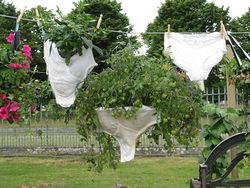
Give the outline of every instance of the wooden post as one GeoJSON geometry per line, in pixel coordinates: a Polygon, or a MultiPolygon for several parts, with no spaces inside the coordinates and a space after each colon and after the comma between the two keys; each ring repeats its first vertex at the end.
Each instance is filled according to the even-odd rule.
{"type": "MultiPolygon", "coordinates": [[[[234,75],[230,77],[229,77],[227,85],[227,94],[228,108],[236,108],[236,76],[234,75]]],[[[230,62],[234,57],[233,52],[230,45],[227,45],[227,53],[226,55],[230,62]]],[[[231,173],[231,177],[233,178],[237,178],[239,177],[238,168],[234,168],[234,169],[231,173]]],[[[232,150],[231,148],[231,160],[235,158],[237,154],[237,148],[233,148],[232,150]]]]}

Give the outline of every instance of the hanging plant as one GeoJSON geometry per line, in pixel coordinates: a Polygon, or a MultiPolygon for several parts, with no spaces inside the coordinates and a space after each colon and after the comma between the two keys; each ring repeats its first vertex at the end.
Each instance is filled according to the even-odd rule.
{"type": "Polygon", "coordinates": [[[175,143],[189,145],[195,141],[195,135],[198,133],[201,104],[201,93],[197,86],[191,82],[180,79],[177,72],[170,64],[170,60],[166,60],[152,57],[136,56],[133,52],[132,47],[128,47],[115,54],[107,61],[110,67],[99,74],[91,75],[86,81],[83,89],[79,91],[78,97],[76,103],[76,112],[79,125],[79,132],[86,141],[91,135],[95,135],[100,142],[103,155],[116,157],[114,153],[110,154],[109,148],[114,148],[114,145],[110,146],[106,146],[107,143],[111,144],[113,142],[103,142],[103,138],[108,136],[99,132],[100,125],[97,116],[96,109],[100,107],[106,109],[113,108],[112,115],[115,118],[123,116],[127,119],[133,118],[138,111],[144,105],[149,106],[155,109],[158,117],[157,122],[148,136],[154,139],[157,144],[161,135],[164,139],[166,148],[173,147],[175,143]]]}
{"type": "Polygon", "coordinates": [[[94,45],[92,41],[98,34],[102,33],[102,29],[97,29],[96,26],[97,21],[92,19],[90,15],[83,12],[77,14],[64,16],[58,8],[57,12],[59,17],[55,19],[46,19],[42,22],[44,22],[43,28],[46,34],[45,36],[45,40],[49,40],[54,43],[55,43],[58,49],[59,53],[65,60],[66,64],[68,64],[71,57],[76,54],[82,55],[82,48],[92,48],[101,54],[102,53],[101,49],[94,45]]]}

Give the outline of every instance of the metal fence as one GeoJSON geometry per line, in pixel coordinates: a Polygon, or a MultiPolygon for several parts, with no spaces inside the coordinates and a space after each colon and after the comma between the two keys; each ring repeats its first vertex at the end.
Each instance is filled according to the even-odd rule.
{"type": "MultiPolygon", "coordinates": [[[[5,121],[1,121],[0,128],[0,148],[34,148],[39,147],[43,148],[50,147],[76,148],[83,147],[92,147],[90,146],[97,143],[94,138],[89,140],[88,142],[82,142],[81,137],[77,132],[77,128],[75,123],[73,120],[66,124],[64,122],[63,118],[54,118],[56,113],[43,109],[35,114],[30,114],[30,118],[29,122],[25,125],[10,124],[5,121]]],[[[214,88],[205,90],[204,99],[209,103],[218,104],[225,108],[227,104],[227,97],[226,88],[214,88]]],[[[139,141],[141,147],[154,147],[153,141],[148,139],[146,135],[142,135],[139,141]]],[[[240,106],[240,96],[237,91],[237,98],[236,96],[237,105],[240,106]]],[[[163,146],[163,142],[164,141],[160,140],[158,147],[163,146]]]]}
{"type": "MultiPolygon", "coordinates": [[[[55,113],[50,111],[42,110],[30,115],[30,122],[25,125],[10,124],[6,121],[1,120],[0,135],[0,148],[30,148],[41,147],[39,148],[47,147],[70,148],[86,147],[90,147],[97,144],[97,142],[93,137],[87,142],[81,140],[81,136],[77,132],[77,126],[74,120],[69,121],[67,124],[64,122],[63,117],[54,119],[55,113]]],[[[146,135],[142,135],[140,139],[141,146],[152,146],[153,141],[147,139],[146,135]]],[[[160,141],[161,146],[162,145],[160,141]]]]}

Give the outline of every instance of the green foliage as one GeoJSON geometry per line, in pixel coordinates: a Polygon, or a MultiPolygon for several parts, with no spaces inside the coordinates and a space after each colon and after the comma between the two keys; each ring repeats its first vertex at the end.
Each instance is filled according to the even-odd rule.
{"type": "Polygon", "coordinates": [[[26,59],[22,54],[21,52],[18,52],[15,54],[12,53],[11,45],[9,44],[2,44],[0,47],[0,72],[1,72],[0,76],[0,80],[1,86],[0,91],[8,93],[15,93],[17,89],[18,91],[21,83],[27,81],[28,77],[28,76],[25,69],[17,70],[19,71],[10,68],[9,65],[11,63],[19,63],[23,64],[26,60],[26,59]]]}
{"type": "MultiPolygon", "coordinates": [[[[91,135],[95,135],[103,145],[103,133],[97,132],[99,124],[95,109],[99,107],[109,108],[113,108],[113,116],[116,117],[123,115],[127,118],[133,117],[137,111],[144,105],[151,106],[155,108],[159,116],[158,123],[149,136],[157,142],[160,136],[163,136],[166,148],[172,147],[176,142],[187,145],[192,144],[195,140],[195,136],[198,131],[199,127],[198,121],[200,116],[201,94],[196,85],[190,82],[186,82],[178,78],[175,70],[167,62],[162,59],[154,58],[149,58],[142,56],[135,56],[133,47],[128,47],[114,54],[107,62],[111,66],[98,75],[91,75],[86,81],[83,89],[79,91],[76,103],[76,114],[79,125],[79,133],[87,140],[91,135]],[[125,109],[126,106],[130,106],[130,109],[125,109]]],[[[110,153],[109,148],[103,146],[102,154],[110,153]]]]}
{"type": "Polygon", "coordinates": [[[82,55],[82,47],[95,49],[97,52],[102,53],[100,49],[92,43],[92,39],[100,32],[95,28],[96,24],[96,20],[93,20],[87,13],[81,12],[81,14],[75,14],[74,16],[70,15],[68,16],[64,16],[59,9],[57,11],[59,18],[44,20],[44,29],[47,35],[45,40],[48,39],[56,44],[57,47],[60,54],[65,60],[68,65],[71,57],[76,54],[82,55]]]}
{"type": "MultiPolygon", "coordinates": [[[[204,162],[208,157],[213,149],[223,140],[228,136],[236,133],[245,131],[247,130],[247,126],[246,124],[236,125],[236,121],[239,117],[239,112],[236,110],[232,108],[228,108],[227,110],[221,109],[215,105],[209,104],[204,107],[204,112],[209,118],[211,122],[207,124],[203,125],[203,131],[202,136],[205,140],[205,145],[206,145],[202,152],[201,161],[202,162],[204,162]]],[[[217,177],[221,176],[228,165],[228,155],[224,154],[219,158],[218,158],[214,165],[212,169],[211,178],[214,174],[217,177]]]]}
{"type": "MultiPolygon", "coordinates": [[[[2,17],[0,17],[0,26],[1,24],[0,31],[0,35],[1,37],[0,42],[3,43],[5,42],[5,38],[2,37],[6,35],[6,34],[15,29],[15,26],[16,20],[8,18],[2,17]]],[[[6,3],[6,1],[2,0],[0,0],[0,14],[6,15],[9,16],[17,16],[16,9],[14,5],[10,3],[6,3]]]]}
{"type": "Polygon", "coordinates": [[[238,78],[240,82],[239,81],[239,85],[244,87],[244,85],[250,85],[250,62],[248,61],[242,61],[242,66],[241,66],[239,70],[238,68],[238,78]]]}
{"type": "MultiPolygon", "coordinates": [[[[250,28],[250,7],[247,12],[240,17],[237,17],[239,18],[233,20],[231,24],[232,26],[232,32],[249,32],[250,28]]],[[[248,52],[250,52],[250,38],[249,34],[242,34],[238,35],[238,34],[233,36],[242,43],[241,44],[244,49],[248,52]]]]}
{"type": "MultiPolygon", "coordinates": [[[[31,47],[32,45],[33,62],[32,60],[31,70],[34,70],[35,66],[39,72],[45,72],[46,70],[46,65],[43,58],[43,44],[44,40],[43,39],[43,35],[41,29],[37,26],[36,22],[28,22],[24,20],[20,23],[20,30],[22,41],[26,42],[27,40],[31,47]]],[[[55,16],[52,11],[47,9],[47,8],[40,6],[38,6],[39,13],[41,18],[44,19],[53,19],[55,16]]],[[[30,19],[34,19],[35,13],[35,8],[32,8],[32,9],[25,11],[24,17],[30,19]]],[[[40,73],[36,73],[33,77],[35,79],[44,80],[48,79],[45,73],[44,74],[40,73]]]]}
{"type": "MultiPolygon", "coordinates": [[[[0,94],[6,96],[7,99],[1,98],[0,107],[8,110],[8,119],[1,117],[0,118],[8,120],[11,124],[14,121],[19,122],[21,118],[20,119],[20,114],[27,115],[28,109],[32,103],[32,97],[30,97],[29,86],[28,82],[30,81],[30,77],[28,73],[30,65],[30,50],[26,48],[26,53],[24,53],[24,46],[28,47],[22,43],[20,45],[16,52],[13,52],[10,42],[9,44],[0,44],[0,83],[1,87],[0,90],[0,94]],[[18,107],[14,109],[11,109],[10,104],[13,103],[18,107]]],[[[12,33],[8,37],[12,38],[12,33]]]]}
{"type": "Polygon", "coordinates": [[[128,16],[120,12],[122,11],[121,3],[119,3],[115,0],[81,0],[77,3],[75,3],[75,7],[68,16],[73,18],[78,15],[87,14],[94,20],[93,24],[96,24],[101,14],[103,14],[103,18],[100,27],[106,30],[105,36],[99,35],[95,35],[93,38],[93,43],[103,50],[103,54],[101,55],[94,52],[96,62],[98,63],[98,67],[95,68],[95,71],[99,72],[108,66],[105,61],[110,55],[114,53],[114,49],[119,50],[124,48],[131,39],[131,41],[135,40],[130,37],[130,40],[126,33],[115,33],[107,31],[109,30],[117,30],[125,32],[129,32],[132,30],[130,26],[128,16]]]}

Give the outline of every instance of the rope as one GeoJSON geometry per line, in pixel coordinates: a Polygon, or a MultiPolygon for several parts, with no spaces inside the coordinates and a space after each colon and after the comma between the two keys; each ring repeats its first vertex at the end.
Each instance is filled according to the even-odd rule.
{"type": "MultiPolygon", "coordinates": [[[[166,33],[167,32],[154,31],[156,32],[128,32],[116,30],[106,30],[114,33],[129,34],[140,35],[145,34],[152,35],[150,34],[155,35],[162,35],[166,33]]],[[[176,33],[190,34],[194,33],[199,34],[208,33],[210,32],[178,32],[176,33]]],[[[229,32],[232,34],[250,34],[250,32],[229,32]]]]}
{"type": "MultiPolygon", "coordinates": [[[[0,17],[3,17],[12,19],[16,19],[19,17],[5,15],[1,14],[0,13],[0,17]]],[[[22,18],[22,20],[33,22],[37,22],[35,20],[22,18]]]]}

